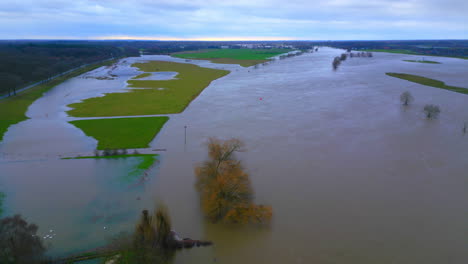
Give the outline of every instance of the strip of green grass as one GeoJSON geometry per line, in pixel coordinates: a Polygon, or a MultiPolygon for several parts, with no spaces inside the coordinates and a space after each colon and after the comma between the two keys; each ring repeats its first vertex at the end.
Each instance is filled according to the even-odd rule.
{"type": "Polygon", "coordinates": [[[147,115],[160,114],[181,113],[188,105],[194,99],[214,80],[227,75],[229,71],[206,68],[201,67],[191,64],[160,61],[151,61],[143,63],[136,63],[132,65],[145,72],[156,72],[163,71],[178,72],[177,79],[167,80],[128,80],[130,87],[149,88],[154,89],[134,89],[127,93],[115,93],[107,94],[103,97],[99,97],[87,99],[82,102],[69,105],[73,110],[68,111],[69,115],[80,117],[119,116],[147,115]]]}
{"type": "Polygon", "coordinates": [[[420,84],[448,90],[464,94],[468,94],[468,88],[466,88],[451,86],[446,85],[444,82],[424,77],[416,75],[407,74],[399,73],[385,73],[389,76],[390,76],[402,79],[420,84]]]}
{"type": "Polygon", "coordinates": [[[95,138],[98,142],[97,149],[101,150],[108,149],[146,148],[154,138],[169,118],[163,116],[161,117],[149,117],[127,118],[104,119],[84,120],[71,121],[70,123],[84,131],[85,135],[95,138]]]}
{"type": "Polygon", "coordinates": [[[143,73],[139,75],[138,75],[131,79],[139,79],[151,76],[151,73],[143,73]]]}
{"type": "Polygon", "coordinates": [[[172,55],[172,56],[180,58],[191,59],[196,59],[209,60],[214,63],[231,64],[238,64],[244,67],[252,66],[269,60],[269,58],[291,51],[290,49],[214,49],[212,50],[207,50],[192,52],[177,53],[172,55]]]}
{"type": "Polygon", "coordinates": [[[93,65],[82,68],[48,82],[22,92],[17,95],[0,100],[0,142],[3,138],[3,136],[10,126],[25,120],[28,119],[25,114],[29,106],[46,92],[64,81],[100,67],[113,64],[116,61],[109,61],[93,65]]]}
{"type": "Polygon", "coordinates": [[[70,157],[60,158],[63,159],[67,160],[70,159],[113,159],[120,158],[133,157],[152,156],[158,156],[158,154],[129,154],[125,155],[120,155],[102,156],[84,156],[74,157],[70,157]]]}
{"type": "Polygon", "coordinates": [[[421,63],[436,64],[442,64],[439,62],[435,61],[419,60],[403,60],[406,62],[410,62],[421,63]]]}

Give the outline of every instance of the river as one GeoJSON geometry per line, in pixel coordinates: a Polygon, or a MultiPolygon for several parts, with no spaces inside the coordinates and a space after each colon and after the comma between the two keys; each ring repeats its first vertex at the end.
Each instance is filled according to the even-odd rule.
{"type": "MultiPolygon", "coordinates": [[[[421,58],[410,55],[375,53],[373,58],[352,58],[344,62],[335,73],[331,66],[332,58],[343,51],[322,47],[318,52],[278,61],[257,69],[199,61],[191,61],[201,66],[230,69],[230,74],[213,82],[180,114],[173,115],[152,143],[150,147],[168,150],[161,154],[160,164],[150,171],[150,180],[141,186],[130,186],[121,181],[135,160],[60,160],[56,156],[91,151],[96,147],[96,141],[65,121],[72,120],[64,113],[67,104],[106,92],[125,92],[126,80],[140,73],[128,66],[133,61],[156,60],[185,61],[167,56],[147,56],[127,59],[113,73],[119,76],[112,81],[77,77],[62,83],[31,105],[27,114],[31,118],[10,128],[0,146],[0,190],[6,193],[6,214],[20,213],[40,227],[40,234],[57,234],[48,240],[51,254],[65,254],[101,245],[105,240],[122,231],[131,231],[142,208],[152,209],[157,201],[163,201],[168,206],[174,227],[181,236],[214,241],[215,246],[179,251],[175,263],[464,263],[468,261],[466,224],[468,199],[468,135],[462,135],[462,123],[468,120],[468,96],[461,94],[425,86],[386,76],[384,72],[399,72],[420,75],[444,81],[449,85],[468,87],[468,61],[450,58],[433,58],[443,64],[410,63],[401,60],[421,58]],[[206,158],[205,141],[212,136],[223,138],[237,137],[246,143],[247,152],[238,153],[251,177],[256,202],[271,205],[274,214],[271,226],[263,228],[214,225],[203,219],[194,185],[193,167],[206,158]],[[442,111],[439,118],[431,121],[425,120],[422,108],[427,102],[439,105],[442,111]],[[400,105],[399,94],[410,90],[416,101],[406,109],[400,105]],[[187,126],[187,144],[184,146],[184,126],[187,126]]],[[[100,68],[93,74],[99,74],[107,69],[100,68]]]]}

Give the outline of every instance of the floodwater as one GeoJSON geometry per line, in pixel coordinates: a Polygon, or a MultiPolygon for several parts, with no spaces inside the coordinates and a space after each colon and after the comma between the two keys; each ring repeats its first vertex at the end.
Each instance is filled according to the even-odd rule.
{"type": "Polygon", "coordinates": [[[0,188],[7,193],[6,214],[20,213],[40,226],[40,234],[57,233],[50,241],[53,254],[95,247],[117,232],[131,230],[140,210],[153,207],[157,201],[164,201],[169,208],[174,227],[181,236],[214,241],[215,246],[181,251],[176,256],[175,263],[468,263],[466,220],[468,216],[468,135],[462,135],[462,123],[468,120],[468,96],[440,89],[428,87],[387,76],[384,72],[398,72],[416,74],[444,81],[450,85],[468,87],[468,61],[449,58],[433,58],[443,64],[404,63],[403,59],[420,59],[420,56],[374,53],[374,58],[355,58],[346,60],[335,73],[331,69],[331,59],[343,51],[323,48],[317,52],[275,62],[257,69],[199,61],[190,62],[207,67],[230,69],[232,73],[213,82],[180,114],[174,114],[150,146],[164,149],[159,166],[151,171],[150,180],[141,186],[130,186],[121,182],[133,160],[59,160],[54,155],[93,150],[97,143],[66,122],[66,104],[108,91],[125,92],[125,81],[139,73],[128,66],[132,61],[156,59],[185,62],[168,56],[147,56],[129,59],[112,73],[119,76],[113,80],[75,78],[58,86],[30,107],[27,115],[33,118],[11,127],[0,146],[0,151],[14,157],[0,161],[0,188]],[[275,213],[270,227],[236,227],[210,224],[203,218],[194,186],[193,166],[207,158],[204,142],[211,136],[222,138],[238,137],[246,143],[248,152],[238,153],[250,175],[258,203],[271,205],[275,213]],[[426,121],[421,109],[427,103],[438,104],[442,111],[438,120],[426,121]],[[410,90],[416,101],[405,109],[399,102],[399,94],[410,90]],[[184,145],[184,126],[187,126],[187,145],[184,145]]]}

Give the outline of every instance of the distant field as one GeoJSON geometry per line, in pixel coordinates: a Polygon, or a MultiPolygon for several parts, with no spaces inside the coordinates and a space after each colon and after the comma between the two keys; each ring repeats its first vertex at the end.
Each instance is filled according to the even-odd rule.
{"type": "Polygon", "coordinates": [[[214,80],[227,75],[229,71],[205,68],[191,64],[159,61],[152,61],[143,63],[136,63],[132,65],[147,73],[163,71],[178,72],[177,79],[167,80],[128,80],[129,87],[148,88],[150,89],[137,89],[131,90],[127,93],[111,93],[101,97],[91,98],[87,99],[82,102],[68,105],[74,109],[67,112],[72,116],[83,117],[116,116],[128,116],[179,113],[183,111],[193,99],[194,99],[214,80]]]}
{"type": "Polygon", "coordinates": [[[403,60],[406,62],[411,62],[420,63],[435,64],[441,64],[441,63],[436,61],[420,60],[403,60]]]}
{"type": "Polygon", "coordinates": [[[169,118],[167,117],[139,117],[135,118],[126,118],[104,119],[83,120],[73,121],[69,122],[83,131],[88,136],[95,138],[98,142],[97,150],[110,149],[148,148],[150,142],[151,142],[169,118]]]}
{"type": "Polygon", "coordinates": [[[393,53],[400,54],[419,55],[436,57],[448,57],[464,59],[468,59],[468,57],[464,57],[448,56],[443,56],[431,55],[415,52],[409,50],[401,49],[365,49],[365,51],[374,52],[380,52],[393,53]]]}
{"type": "Polygon", "coordinates": [[[290,49],[215,49],[211,50],[206,50],[194,52],[190,52],[178,53],[171,55],[179,58],[192,59],[196,59],[209,60],[214,63],[231,64],[238,64],[244,67],[252,66],[264,62],[269,61],[269,58],[291,51],[290,49]]]}
{"type": "Polygon", "coordinates": [[[133,79],[139,79],[151,76],[151,73],[143,73],[139,75],[132,78],[133,79]]]}
{"type": "Polygon", "coordinates": [[[406,80],[424,85],[452,91],[464,94],[468,94],[468,88],[466,88],[451,86],[446,85],[444,82],[424,77],[416,75],[407,74],[399,73],[385,73],[389,76],[390,76],[406,80]]]}
{"type": "Polygon", "coordinates": [[[17,94],[17,95],[0,100],[0,142],[3,138],[3,134],[7,131],[8,127],[12,125],[28,119],[25,115],[28,108],[32,103],[43,95],[47,91],[68,79],[79,75],[105,65],[110,65],[116,61],[109,61],[106,62],[88,66],[57,78],[47,83],[42,84],[17,94]]]}
{"type": "Polygon", "coordinates": [[[417,55],[421,55],[417,53],[409,50],[399,49],[366,49],[366,51],[373,52],[384,52],[391,53],[404,54],[417,55]]]}

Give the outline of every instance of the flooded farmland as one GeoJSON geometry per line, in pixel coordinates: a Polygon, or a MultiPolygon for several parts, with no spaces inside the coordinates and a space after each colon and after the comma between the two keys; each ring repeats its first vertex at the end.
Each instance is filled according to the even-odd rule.
{"type": "Polygon", "coordinates": [[[97,142],[67,122],[66,105],[107,92],[126,92],[126,81],[140,73],[129,66],[132,61],[155,60],[185,61],[165,56],[146,56],[128,59],[113,71],[115,79],[74,78],[56,87],[32,105],[27,114],[31,119],[11,127],[0,144],[0,190],[6,193],[6,214],[20,213],[40,227],[40,235],[55,234],[47,241],[53,255],[77,252],[102,245],[111,237],[123,231],[131,231],[142,208],[152,209],[157,201],[164,201],[168,206],[175,230],[183,236],[211,240],[216,244],[212,247],[183,250],[176,255],[175,263],[462,263],[468,262],[466,221],[468,217],[468,136],[462,133],[463,122],[468,121],[468,96],[386,76],[385,72],[398,72],[419,75],[443,81],[450,85],[468,88],[468,60],[448,58],[433,58],[442,64],[408,63],[403,59],[420,59],[421,56],[375,53],[373,58],[354,58],[346,60],[335,73],[330,62],[343,51],[323,47],[319,52],[277,61],[257,69],[199,61],[191,61],[201,66],[232,70],[230,74],[213,82],[180,114],[174,114],[151,144],[152,148],[162,149],[159,165],[149,171],[150,179],[143,185],[134,186],[122,180],[136,160],[60,160],[59,155],[64,156],[93,151],[97,142]],[[204,220],[195,189],[193,167],[206,158],[205,141],[212,136],[223,138],[235,137],[244,141],[248,151],[239,154],[250,175],[258,203],[272,205],[273,219],[270,227],[264,228],[213,225],[204,220]],[[438,119],[427,121],[421,109],[428,103],[439,105],[442,111],[438,119]],[[410,91],[416,100],[404,109],[398,100],[403,91],[410,91]],[[187,143],[184,145],[184,126],[187,126],[187,143]]]}

